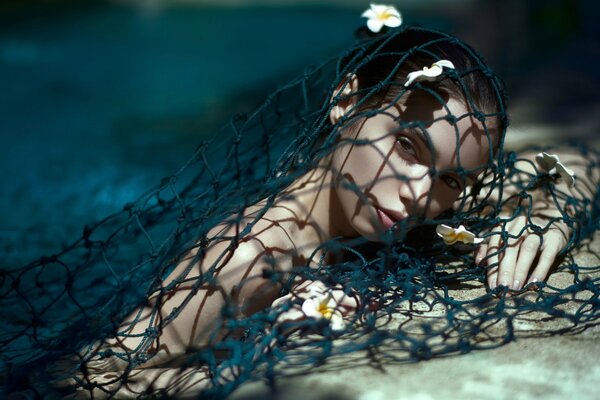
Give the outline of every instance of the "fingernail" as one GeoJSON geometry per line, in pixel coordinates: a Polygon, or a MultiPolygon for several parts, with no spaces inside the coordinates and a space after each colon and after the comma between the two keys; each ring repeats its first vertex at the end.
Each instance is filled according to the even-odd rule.
{"type": "Polygon", "coordinates": [[[529,290],[531,290],[533,291],[538,289],[538,286],[534,284],[538,282],[538,280],[537,278],[533,278],[528,281],[526,285],[529,285],[529,290]]]}
{"type": "Polygon", "coordinates": [[[512,285],[512,289],[515,290],[521,289],[520,288],[520,281],[516,279],[515,279],[512,285]]]}
{"type": "Polygon", "coordinates": [[[509,282],[503,281],[499,284],[502,286],[508,287],[509,286],[508,283],[509,282]]]}

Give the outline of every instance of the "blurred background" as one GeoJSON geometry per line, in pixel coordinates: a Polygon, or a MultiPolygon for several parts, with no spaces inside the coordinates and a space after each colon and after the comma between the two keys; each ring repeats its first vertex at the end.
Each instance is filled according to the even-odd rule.
{"type": "MultiPolygon", "coordinates": [[[[81,235],[82,226],[118,210],[177,169],[191,156],[199,140],[214,133],[234,113],[248,110],[273,89],[302,72],[309,65],[329,59],[354,42],[353,32],[366,22],[359,16],[369,5],[367,1],[345,0],[320,1],[286,0],[253,1],[239,0],[124,0],[116,1],[26,0],[0,0],[0,268],[17,267],[41,255],[53,253],[81,235]]],[[[474,46],[507,83],[512,124],[511,142],[515,147],[527,143],[545,144],[575,138],[598,142],[600,106],[600,31],[598,2],[578,0],[405,0],[393,3],[403,14],[405,24],[418,24],[452,33],[474,46]]]]}

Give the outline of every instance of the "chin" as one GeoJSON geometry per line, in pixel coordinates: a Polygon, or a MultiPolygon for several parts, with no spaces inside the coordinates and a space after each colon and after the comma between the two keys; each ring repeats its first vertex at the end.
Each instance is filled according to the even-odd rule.
{"type": "Polygon", "coordinates": [[[371,242],[379,243],[382,242],[381,237],[385,234],[385,230],[383,227],[379,228],[375,228],[375,222],[370,220],[366,218],[362,218],[358,221],[353,221],[352,225],[356,232],[362,237],[371,242]]]}

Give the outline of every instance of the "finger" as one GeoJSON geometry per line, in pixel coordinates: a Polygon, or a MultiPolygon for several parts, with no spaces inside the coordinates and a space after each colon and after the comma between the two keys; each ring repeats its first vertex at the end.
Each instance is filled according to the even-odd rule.
{"type": "Polygon", "coordinates": [[[292,298],[292,293],[285,295],[274,300],[271,305],[271,308],[275,308],[288,301],[292,298]]]}
{"type": "Polygon", "coordinates": [[[488,285],[490,289],[496,288],[497,284],[498,268],[499,267],[496,266],[492,267],[488,272],[488,285]]]}
{"type": "MultiPolygon", "coordinates": [[[[292,321],[300,318],[304,316],[303,312],[299,310],[292,305],[291,309],[285,310],[282,308],[278,315],[277,315],[275,323],[277,324],[281,324],[285,322],[292,321]]],[[[280,307],[287,302],[289,302],[295,296],[291,293],[275,299],[272,303],[271,308],[274,309],[280,307]]]]}
{"type": "Polygon", "coordinates": [[[509,238],[504,244],[504,248],[499,249],[504,252],[502,253],[498,273],[498,284],[507,287],[511,287],[512,285],[514,272],[516,264],[519,251],[519,243],[521,239],[516,239],[509,238]]]}
{"type": "Polygon", "coordinates": [[[299,320],[305,318],[305,314],[300,310],[293,308],[291,310],[285,311],[281,313],[277,316],[276,323],[280,325],[286,322],[289,322],[299,320]]]}
{"type": "Polygon", "coordinates": [[[561,243],[560,239],[554,235],[547,235],[544,243],[542,252],[539,258],[538,263],[527,282],[527,284],[533,283],[545,280],[552,265],[561,249],[560,243],[561,243]]]}
{"type": "Polygon", "coordinates": [[[359,307],[359,303],[356,296],[348,295],[342,291],[337,291],[337,294],[334,293],[334,300],[336,303],[336,308],[345,316],[355,311],[359,307]]]}
{"type": "Polygon", "coordinates": [[[538,253],[541,243],[539,236],[535,235],[528,235],[519,247],[519,252],[518,259],[514,273],[513,280],[511,284],[511,289],[516,290],[521,289],[532,266],[533,261],[538,253]]]}
{"type": "Polygon", "coordinates": [[[481,244],[478,249],[476,254],[475,261],[476,265],[479,265],[487,253],[487,244],[481,244]]]}
{"type": "MultiPolygon", "coordinates": [[[[498,233],[493,235],[487,248],[487,255],[485,256],[487,259],[487,264],[489,267],[488,271],[491,274],[497,273],[499,265],[499,252],[500,234],[498,233]]],[[[490,289],[494,289],[497,285],[497,278],[492,282],[490,282],[490,289]]]]}
{"type": "Polygon", "coordinates": [[[346,293],[341,285],[338,285],[332,292],[334,300],[339,303],[358,306],[358,297],[355,291],[352,289],[350,294],[346,293]]]}

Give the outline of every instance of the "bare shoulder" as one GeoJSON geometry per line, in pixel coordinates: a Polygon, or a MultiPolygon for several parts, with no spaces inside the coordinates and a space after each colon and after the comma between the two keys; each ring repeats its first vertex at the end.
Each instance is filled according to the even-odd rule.
{"type": "Polygon", "coordinates": [[[174,270],[169,275],[163,284],[168,285],[175,279],[190,281],[208,273],[212,276],[218,277],[219,285],[231,287],[237,284],[242,280],[249,277],[262,275],[262,270],[266,268],[274,268],[280,270],[291,270],[295,253],[292,228],[290,228],[290,212],[280,207],[272,207],[263,215],[260,210],[265,206],[261,202],[247,208],[242,215],[234,214],[211,229],[204,240],[199,240],[196,244],[180,261],[174,270]]]}

